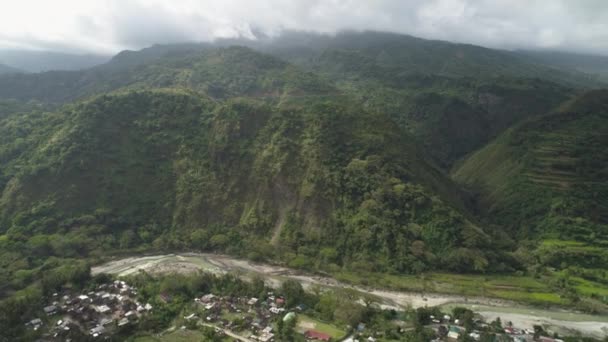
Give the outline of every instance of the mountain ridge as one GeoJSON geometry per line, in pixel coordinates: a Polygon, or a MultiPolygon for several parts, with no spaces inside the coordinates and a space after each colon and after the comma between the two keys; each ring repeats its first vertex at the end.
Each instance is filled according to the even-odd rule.
{"type": "MultiPolygon", "coordinates": [[[[245,46],[204,46],[187,44],[122,53],[106,65],[86,70],[0,77],[0,256],[5,295],[22,289],[44,270],[47,258],[59,264],[80,258],[95,258],[110,252],[198,250],[235,254],[254,260],[275,260],[294,268],[335,272],[376,272],[417,275],[432,272],[535,274],[555,278],[559,272],[585,272],[606,284],[598,270],[604,257],[591,235],[603,238],[602,207],[603,189],[563,192],[553,184],[578,171],[567,154],[582,152],[581,171],[591,170],[595,178],[603,175],[603,159],[589,157],[591,152],[601,154],[603,112],[579,115],[587,109],[602,108],[607,99],[602,93],[538,78],[517,76],[519,64],[505,64],[511,57],[498,60],[504,74],[466,74],[477,63],[449,55],[449,68],[432,73],[446,44],[430,50],[435,57],[422,70],[402,56],[425,58],[427,41],[422,42],[420,55],[407,51],[410,37],[390,36],[385,39],[398,41],[383,53],[366,47],[374,33],[353,42],[352,34],[336,48],[318,49],[298,60],[298,46],[287,59],[245,46]],[[567,254],[551,253],[551,246],[576,243],[567,254]],[[572,268],[581,257],[581,247],[595,262],[579,262],[583,270],[572,268]]],[[[482,61],[493,61],[496,51],[478,58],[482,61]]],[[[578,178],[567,179],[577,187],[578,178]]]]}

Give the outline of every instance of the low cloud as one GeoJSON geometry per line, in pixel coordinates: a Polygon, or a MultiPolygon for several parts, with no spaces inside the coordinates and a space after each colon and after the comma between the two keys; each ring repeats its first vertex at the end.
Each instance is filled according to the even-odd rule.
{"type": "Polygon", "coordinates": [[[407,1],[397,0],[224,0],[220,1],[200,0],[60,0],[51,1],[21,0],[6,3],[0,6],[0,47],[16,47],[70,51],[113,53],[123,49],[136,49],[159,43],[190,41],[207,41],[221,37],[253,36],[253,29],[273,36],[284,30],[302,30],[330,33],[346,29],[364,30],[368,29],[405,33],[425,38],[447,40],[508,49],[520,48],[537,49],[544,48],[604,54],[608,55],[608,0],[411,0],[407,1]]]}

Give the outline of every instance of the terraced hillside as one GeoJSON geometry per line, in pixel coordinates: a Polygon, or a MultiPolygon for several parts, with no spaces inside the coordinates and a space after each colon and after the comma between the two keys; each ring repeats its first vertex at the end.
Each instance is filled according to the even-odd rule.
{"type": "Polygon", "coordinates": [[[537,238],[552,240],[551,246],[580,255],[588,252],[597,258],[595,262],[583,262],[589,266],[600,266],[605,257],[598,246],[605,246],[608,239],[608,128],[608,90],[590,92],[565,104],[556,112],[527,121],[509,130],[494,141],[467,159],[453,171],[453,178],[479,195],[479,206],[492,221],[507,227],[512,234],[522,239],[537,238]]]}
{"type": "MultiPolygon", "coordinates": [[[[571,126],[561,127],[556,131],[541,135],[542,140],[530,153],[532,154],[530,170],[525,173],[529,180],[535,184],[542,185],[556,191],[566,191],[577,185],[586,181],[576,171],[577,166],[581,161],[572,147],[577,145],[578,141],[578,132],[571,126]]],[[[589,183],[599,183],[597,182],[589,181],[589,183]]]]}

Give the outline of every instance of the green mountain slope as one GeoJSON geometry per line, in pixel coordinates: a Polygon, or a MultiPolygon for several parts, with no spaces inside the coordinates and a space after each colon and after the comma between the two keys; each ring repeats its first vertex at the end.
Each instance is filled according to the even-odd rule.
{"type": "MultiPolygon", "coordinates": [[[[105,65],[81,72],[55,72],[22,76],[0,77],[0,96],[25,101],[33,99],[58,104],[121,88],[172,87],[179,86],[205,92],[215,98],[225,98],[237,95],[278,97],[276,80],[289,80],[289,73],[296,73],[294,64],[313,73],[306,84],[288,85],[309,92],[314,89],[329,85],[359,101],[369,110],[387,114],[426,147],[435,163],[448,170],[455,161],[482,146],[506,128],[524,118],[548,111],[568,98],[573,91],[570,87],[586,87],[598,85],[596,81],[576,72],[548,67],[521,55],[468,45],[426,40],[404,35],[376,32],[347,32],[332,36],[298,33],[288,33],[276,39],[252,41],[244,40],[221,40],[212,44],[188,44],[158,45],[139,51],[123,51],[105,65]],[[256,54],[245,48],[230,47],[220,48],[233,44],[246,45],[279,58],[256,54]],[[216,68],[216,62],[234,63],[238,68],[216,68]],[[231,80],[240,84],[224,84],[223,77],[241,75],[231,80]],[[247,67],[241,62],[251,60],[247,67]],[[319,82],[319,76],[329,82],[319,82]]],[[[319,88],[318,93],[325,93],[327,89],[319,88]]]]}
{"type": "MultiPolygon", "coordinates": [[[[592,84],[569,71],[557,72],[506,52],[380,33],[349,33],[333,37],[304,35],[281,47],[274,42],[246,42],[251,47],[223,46],[232,40],[209,44],[177,44],[121,53],[105,65],[80,71],[0,76],[0,297],[33,302],[88,272],[86,263],[111,254],[190,250],[228,253],[254,260],[269,260],[293,267],[363,278],[373,274],[420,274],[431,272],[526,274],[548,284],[540,295],[528,287],[513,289],[522,278],[496,283],[496,296],[548,303],[571,303],[594,313],[603,310],[608,256],[606,123],[608,92],[592,91],[576,97],[592,84]]],[[[475,290],[467,284],[482,279],[433,273],[432,279],[445,279],[467,294],[475,290]]],[[[443,290],[445,282],[439,281],[432,288],[443,290]]],[[[386,277],[401,282],[414,277],[386,277]]]]}
{"type": "MultiPolygon", "coordinates": [[[[0,239],[3,255],[2,280],[11,288],[18,288],[41,272],[41,260],[27,255],[70,258],[133,248],[222,250],[252,258],[272,258],[296,267],[322,267],[414,273],[432,268],[459,271],[509,270],[519,266],[507,256],[508,244],[492,245],[494,231],[481,228],[465,210],[457,188],[442,172],[428,164],[416,144],[387,116],[364,110],[346,96],[321,96],[320,89],[333,93],[332,86],[317,86],[309,93],[304,92],[311,76],[304,72],[285,72],[293,69],[281,62],[265,71],[266,62],[248,59],[241,65],[209,61],[215,70],[249,70],[251,63],[259,63],[256,74],[277,73],[272,84],[252,87],[246,73],[225,71],[222,81],[227,93],[251,94],[250,98],[214,99],[189,89],[124,90],[68,105],[59,111],[10,114],[0,120],[0,159],[2,163],[0,209],[0,239]],[[278,85],[282,97],[267,102],[267,91],[278,85]]],[[[215,79],[208,71],[205,83],[215,79]]]]}
{"type": "MultiPolygon", "coordinates": [[[[485,48],[479,46],[418,38],[407,35],[373,31],[353,32],[346,31],[333,36],[295,32],[289,32],[270,41],[250,44],[262,50],[300,65],[307,64],[314,66],[328,54],[360,54],[362,58],[394,71],[399,71],[398,76],[417,74],[434,75],[450,77],[493,78],[497,77],[540,78],[571,86],[594,86],[601,85],[594,78],[570,68],[556,68],[554,64],[545,63],[537,59],[508,51],[485,48]]],[[[240,45],[247,43],[239,40],[240,45]]]]}
{"type": "MultiPolygon", "coordinates": [[[[455,180],[480,194],[479,203],[491,220],[500,224],[520,239],[557,239],[563,241],[573,240],[577,242],[567,257],[551,259],[554,266],[561,266],[554,260],[561,260],[568,264],[603,268],[608,256],[603,250],[607,244],[608,232],[608,158],[608,90],[589,92],[563,106],[556,112],[527,121],[507,131],[493,142],[468,158],[454,170],[453,176],[455,180]],[[580,244],[602,247],[598,249],[584,250],[580,244]]],[[[552,243],[549,249],[556,253],[567,253],[565,248],[559,251],[560,243],[552,243]]]]}
{"type": "Polygon", "coordinates": [[[327,85],[318,81],[315,75],[305,74],[286,62],[242,47],[231,47],[181,53],[163,58],[152,58],[149,63],[134,65],[125,64],[108,65],[83,71],[61,72],[52,72],[24,75],[8,75],[0,78],[0,97],[25,101],[33,99],[43,102],[59,104],[105,92],[127,87],[134,89],[168,87],[182,87],[205,92],[214,97],[223,98],[240,95],[281,97],[282,92],[302,92],[311,91],[323,93],[328,90],[327,85]]]}
{"type": "Polygon", "coordinates": [[[469,45],[421,39],[405,35],[376,32],[345,32],[332,36],[302,33],[289,33],[277,39],[250,45],[283,58],[335,81],[340,89],[360,99],[368,108],[388,114],[425,147],[439,166],[448,169],[456,160],[481,147],[507,128],[523,119],[547,112],[570,97],[573,92],[572,88],[602,86],[595,78],[569,67],[561,67],[521,54],[469,45]]]}

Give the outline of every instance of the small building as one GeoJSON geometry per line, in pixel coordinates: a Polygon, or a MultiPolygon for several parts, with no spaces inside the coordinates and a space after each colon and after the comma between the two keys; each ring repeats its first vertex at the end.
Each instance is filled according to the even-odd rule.
{"type": "Polygon", "coordinates": [[[481,336],[478,332],[471,332],[469,335],[473,340],[478,341],[480,340],[481,336]]]}
{"type": "Polygon", "coordinates": [[[461,330],[459,327],[455,326],[451,326],[450,325],[449,330],[447,335],[448,339],[459,339],[459,338],[461,334],[461,330]]]}
{"type": "Polygon", "coordinates": [[[53,315],[57,313],[58,310],[57,306],[53,305],[51,305],[43,308],[44,311],[47,316],[53,315]]]}
{"type": "Polygon", "coordinates": [[[94,307],[95,311],[102,314],[110,312],[111,309],[106,305],[99,305],[101,306],[96,306],[94,307]]]}
{"type": "Polygon", "coordinates": [[[258,298],[252,298],[246,303],[249,305],[254,305],[258,302],[258,298]]]}
{"type": "Polygon", "coordinates": [[[274,336],[274,334],[270,333],[265,333],[258,337],[258,341],[263,342],[268,342],[273,340],[274,336]]]}
{"type": "Polygon", "coordinates": [[[201,301],[204,303],[208,303],[212,301],[215,297],[215,295],[211,294],[207,294],[203,296],[202,296],[200,300],[201,301]]]}
{"type": "Polygon", "coordinates": [[[126,318],[123,318],[119,321],[117,325],[119,326],[117,327],[121,327],[126,325],[130,323],[129,319],[125,317],[126,318]]]}
{"type": "Polygon", "coordinates": [[[285,311],[285,309],[283,308],[275,307],[271,307],[269,310],[270,312],[274,314],[278,314],[285,311]]]}
{"type": "Polygon", "coordinates": [[[36,331],[37,329],[37,328],[43,325],[43,323],[40,318],[36,318],[27,323],[35,328],[36,331]]]}
{"type": "Polygon", "coordinates": [[[330,341],[331,340],[331,336],[327,334],[313,330],[307,330],[304,334],[305,337],[310,340],[326,341],[330,341]]]}
{"type": "Polygon", "coordinates": [[[109,318],[102,318],[101,320],[100,318],[99,325],[102,326],[106,326],[111,323],[113,322],[113,320],[109,318]]]}
{"type": "Polygon", "coordinates": [[[97,326],[89,330],[91,336],[96,337],[105,333],[105,327],[101,326],[97,326]]]}

